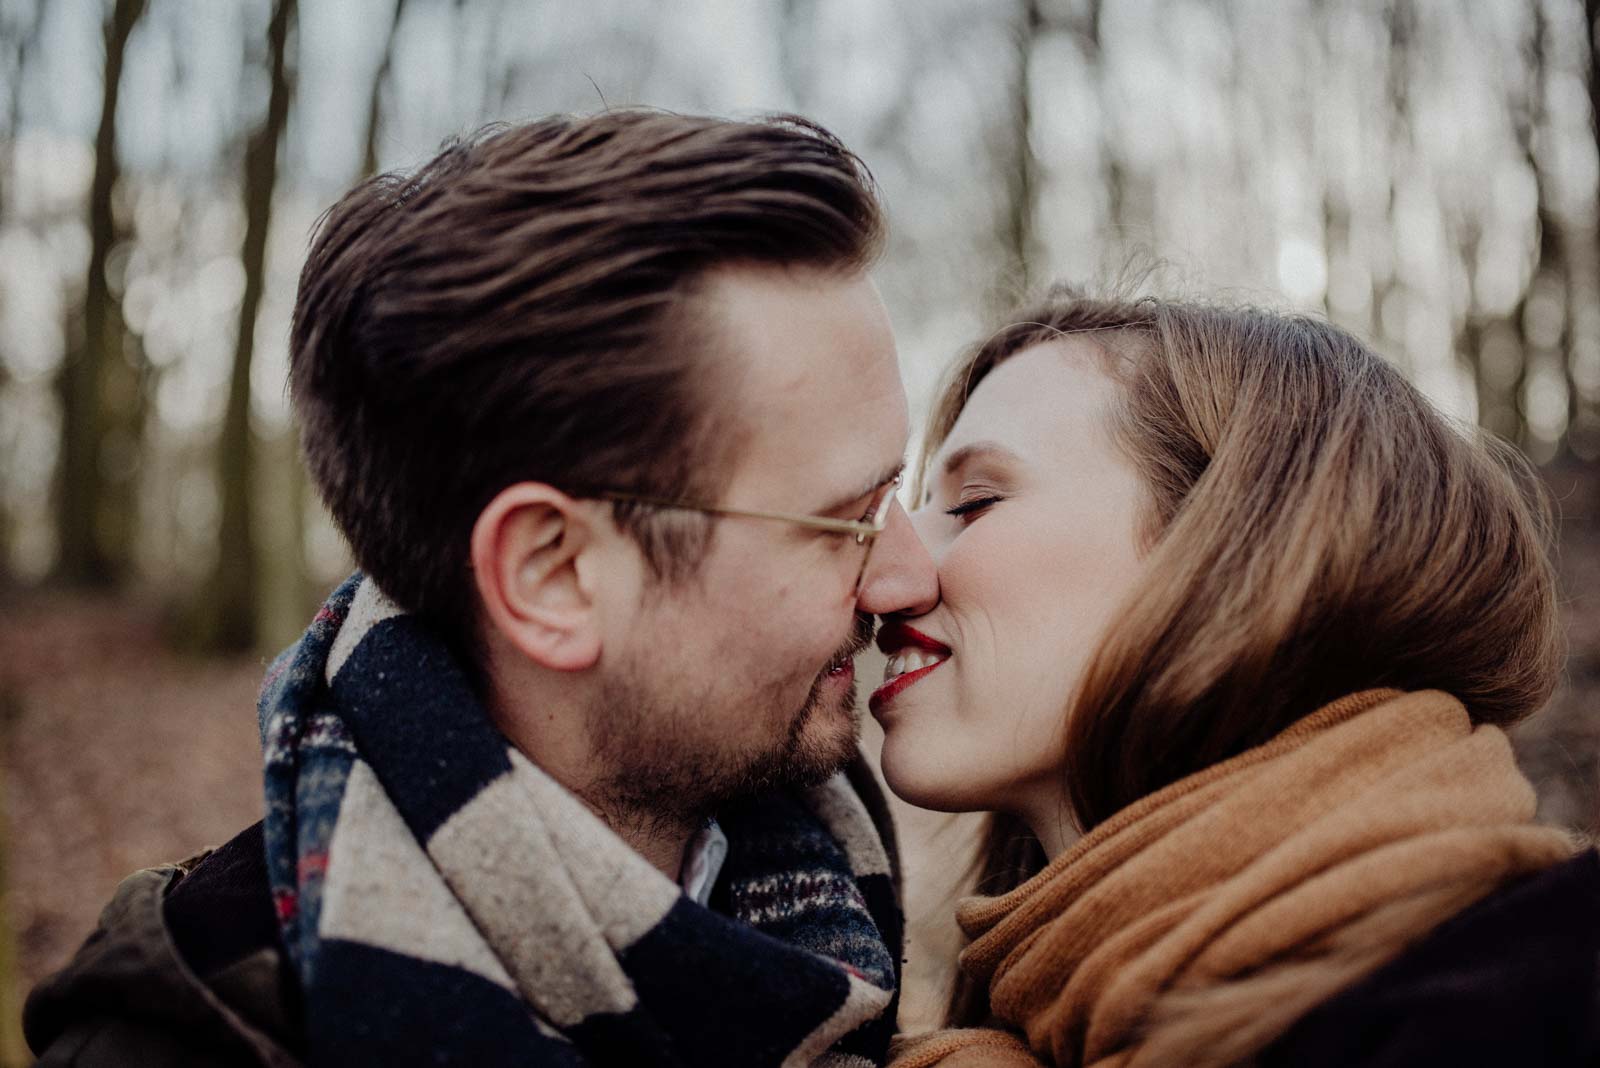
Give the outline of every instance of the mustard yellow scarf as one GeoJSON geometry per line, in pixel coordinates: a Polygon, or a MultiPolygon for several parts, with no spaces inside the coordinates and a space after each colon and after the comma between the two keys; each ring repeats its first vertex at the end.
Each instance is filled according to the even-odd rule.
{"type": "Polygon", "coordinates": [[[1034,878],[1006,896],[963,900],[957,919],[971,941],[960,967],[987,987],[998,1029],[945,1030],[900,1044],[892,1068],[981,1065],[1138,1066],[1231,1064],[1260,1050],[1316,1005],[1389,961],[1437,925],[1516,876],[1541,870],[1571,855],[1574,844],[1562,832],[1533,825],[1535,793],[1515,766],[1508,741],[1494,726],[1473,727],[1461,702],[1443,693],[1371,690],[1344,698],[1302,719],[1270,742],[1149,795],[1094,829],[1034,878]]]}

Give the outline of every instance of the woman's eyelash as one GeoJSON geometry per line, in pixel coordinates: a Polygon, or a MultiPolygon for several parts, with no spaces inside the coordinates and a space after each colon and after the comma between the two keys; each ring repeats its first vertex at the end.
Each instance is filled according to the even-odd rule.
{"type": "Polygon", "coordinates": [[[1004,498],[994,495],[988,495],[961,502],[950,508],[945,510],[945,514],[955,517],[961,517],[981,510],[1001,501],[1004,498]]]}

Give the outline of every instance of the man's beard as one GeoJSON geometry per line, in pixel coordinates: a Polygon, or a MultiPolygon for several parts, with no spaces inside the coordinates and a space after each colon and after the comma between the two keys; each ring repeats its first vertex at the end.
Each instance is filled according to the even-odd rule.
{"type": "MultiPolygon", "coordinates": [[[[702,725],[708,709],[728,703],[728,698],[713,691],[694,699],[662,697],[659,679],[651,686],[649,665],[623,672],[608,682],[587,719],[593,756],[608,765],[607,772],[581,792],[612,826],[651,831],[698,828],[720,807],[738,799],[779,789],[819,785],[844,767],[857,753],[860,724],[853,685],[831,708],[824,703],[829,669],[854,655],[872,641],[872,617],[858,614],[853,634],[813,681],[805,700],[788,716],[786,727],[765,745],[738,753],[717,747],[715,730],[702,725]],[[835,729],[813,727],[824,716],[841,720],[835,729]]],[[[787,679],[751,695],[723,714],[770,715],[792,685],[787,679]]]]}

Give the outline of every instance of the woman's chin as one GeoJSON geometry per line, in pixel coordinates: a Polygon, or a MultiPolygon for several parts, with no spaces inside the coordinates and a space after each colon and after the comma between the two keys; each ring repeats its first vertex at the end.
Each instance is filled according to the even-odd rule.
{"type": "Polygon", "coordinates": [[[956,813],[982,810],[988,807],[972,794],[973,774],[963,775],[961,767],[929,752],[927,748],[911,745],[898,745],[891,732],[885,736],[880,765],[885,784],[900,800],[913,806],[934,811],[956,813]]]}

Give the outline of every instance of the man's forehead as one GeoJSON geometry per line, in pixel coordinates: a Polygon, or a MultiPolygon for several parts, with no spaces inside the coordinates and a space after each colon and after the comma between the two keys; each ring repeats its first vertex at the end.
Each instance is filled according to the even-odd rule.
{"type": "Polygon", "coordinates": [[[888,318],[875,288],[865,275],[826,273],[806,269],[724,268],[700,287],[708,339],[717,349],[715,374],[725,386],[716,401],[745,435],[734,478],[763,491],[779,482],[811,497],[870,491],[873,480],[891,477],[908,440],[909,416],[888,318]]]}
{"type": "Polygon", "coordinates": [[[755,378],[762,386],[798,385],[817,373],[837,369],[829,353],[864,361],[884,348],[893,351],[893,337],[883,305],[873,282],[865,274],[832,272],[803,267],[737,266],[720,268],[709,273],[696,290],[702,329],[706,339],[737,373],[755,378]]]}

